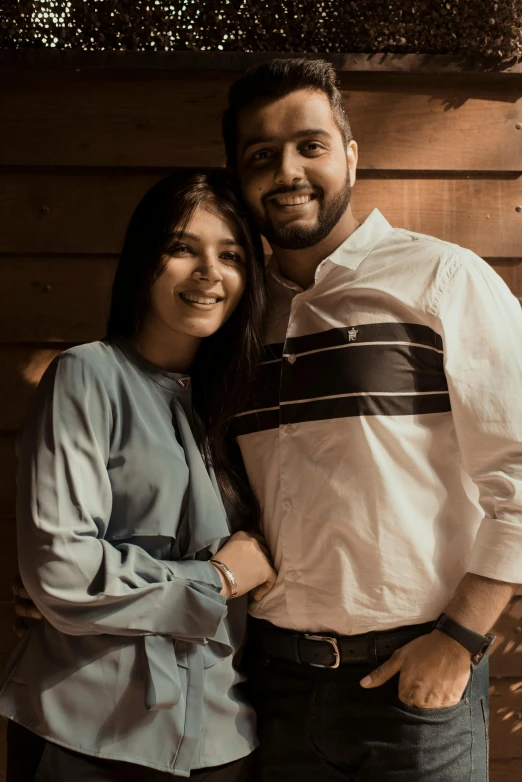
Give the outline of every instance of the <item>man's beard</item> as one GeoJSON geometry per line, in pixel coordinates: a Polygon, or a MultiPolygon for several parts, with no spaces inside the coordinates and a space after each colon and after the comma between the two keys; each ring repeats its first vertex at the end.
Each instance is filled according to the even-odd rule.
{"type": "MultiPolygon", "coordinates": [[[[314,246],[326,238],[337,224],[347,209],[351,198],[351,192],[350,177],[348,172],[345,182],[341,188],[332,198],[327,205],[324,200],[324,190],[319,193],[319,212],[316,223],[308,226],[290,225],[275,228],[269,219],[262,220],[257,218],[258,228],[270,244],[282,249],[301,250],[314,246]]],[[[284,193],[293,192],[299,193],[299,188],[286,188],[284,193]]]]}

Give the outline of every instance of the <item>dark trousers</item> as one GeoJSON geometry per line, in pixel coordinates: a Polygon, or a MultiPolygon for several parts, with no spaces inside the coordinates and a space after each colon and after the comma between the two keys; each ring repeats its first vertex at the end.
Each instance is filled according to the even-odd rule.
{"type": "MultiPolygon", "coordinates": [[[[14,722],[10,722],[8,728],[8,761],[6,782],[171,782],[176,778],[172,774],[129,763],[95,758],[64,749],[48,742],[14,722]]],[[[199,782],[254,782],[253,754],[224,765],[192,771],[190,778],[199,782]]]]}
{"type": "Polygon", "coordinates": [[[7,727],[7,753],[6,782],[33,782],[41,761],[46,742],[43,738],[15,722],[9,720],[7,727]]]}
{"type": "Polygon", "coordinates": [[[472,666],[468,685],[459,705],[440,709],[421,709],[405,705],[398,699],[398,676],[377,689],[365,690],[359,684],[360,679],[377,666],[377,661],[369,665],[350,665],[331,670],[259,656],[257,649],[249,648],[246,655],[248,679],[247,694],[257,711],[260,746],[256,753],[256,781],[264,782],[487,782],[488,662],[486,657],[477,667],[472,666]]]}

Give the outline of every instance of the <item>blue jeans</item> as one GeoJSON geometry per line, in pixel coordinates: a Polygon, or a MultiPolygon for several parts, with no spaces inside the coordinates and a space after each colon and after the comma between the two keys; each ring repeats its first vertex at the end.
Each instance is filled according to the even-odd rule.
{"type": "Polygon", "coordinates": [[[398,697],[398,675],[377,689],[365,690],[359,684],[360,679],[377,665],[347,665],[334,670],[320,669],[297,663],[256,657],[255,649],[247,653],[248,695],[257,710],[260,745],[257,753],[257,782],[488,782],[488,661],[486,656],[477,667],[471,666],[469,682],[460,702],[454,706],[438,709],[421,709],[403,704],[398,697]]]}

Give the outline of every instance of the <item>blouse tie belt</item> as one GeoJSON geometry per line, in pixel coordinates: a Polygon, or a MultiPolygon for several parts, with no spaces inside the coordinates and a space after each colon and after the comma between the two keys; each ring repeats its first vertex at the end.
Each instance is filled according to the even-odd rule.
{"type": "Polygon", "coordinates": [[[181,695],[181,683],[174,645],[172,637],[160,635],[149,635],[143,637],[143,649],[144,655],[143,666],[145,678],[145,705],[147,710],[154,711],[171,708],[177,705],[181,695]]]}

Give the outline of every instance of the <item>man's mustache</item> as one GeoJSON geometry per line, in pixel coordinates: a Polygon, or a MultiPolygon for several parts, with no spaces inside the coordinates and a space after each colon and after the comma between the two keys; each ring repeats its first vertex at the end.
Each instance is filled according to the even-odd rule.
{"type": "Polygon", "coordinates": [[[295,185],[293,186],[281,186],[265,194],[262,199],[264,206],[268,200],[277,196],[291,193],[313,195],[320,197],[324,196],[322,188],[318,187],[313,188],[308,185],[295,185]]]}

